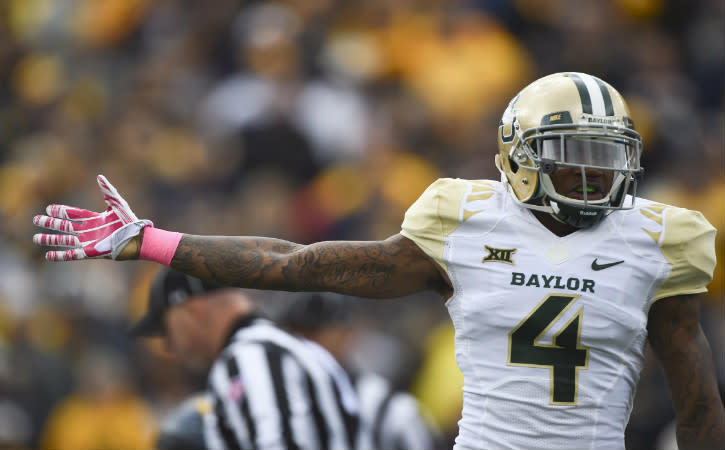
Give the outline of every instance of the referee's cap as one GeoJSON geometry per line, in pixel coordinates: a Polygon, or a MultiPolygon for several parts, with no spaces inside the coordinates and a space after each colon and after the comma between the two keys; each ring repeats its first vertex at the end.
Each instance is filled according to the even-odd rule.
{"type": "Polygon", "coordinates": [[[186,301],[189,297],[203,295],[214,290],[225,287],[223,286],[207,282],[167,267],[162,267],[155,275],[152,281],[147,304],[147,310],[144,316],[131,327],[130,334],[135,337],[160,336],[164,334],[164,315],[168,309],[186,301]]]}
{"type": "Polygon", "coordinates": [[[310,292],[297,294],[279,316],[278,321],[284,326],[289,327],[299,332],[314,332],[327,327],[345,325],[354,318],[357,304],[354,297],[328,292],[310,292]]]}

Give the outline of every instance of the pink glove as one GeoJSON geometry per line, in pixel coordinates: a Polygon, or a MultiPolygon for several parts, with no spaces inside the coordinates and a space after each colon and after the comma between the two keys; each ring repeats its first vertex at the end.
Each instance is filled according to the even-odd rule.
{"type": "Polygon", "coordinates": [[[97,180],[108,208],[103,212],[98,213],[70,206],[51,204],[46,209],[47,215],[38,215],[33,218],[33,223],[42,228],[59,231],[61,234],[35,234],[32,241],[38,245],[65,248],[69,249],[46,252],[46,260],[51,261],[64,261],[97,258],[116,259],[126,244],[146,226],[154,226],[151,221],[138,219],[124,199],[103,175],[98,175],[97,180]]]}

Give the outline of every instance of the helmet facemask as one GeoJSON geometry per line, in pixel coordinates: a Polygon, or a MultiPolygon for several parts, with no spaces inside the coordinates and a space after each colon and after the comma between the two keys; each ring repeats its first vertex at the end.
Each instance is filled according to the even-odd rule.
{"type": "Polygon", "coordinates": [[[533,199],[538,199],[543,207],[559,220],[577,228],[587,227],[596,223],[612,210],[633,208],[636,191],[637,176],[642,170],[639,163],[642,145],[640,135],[630,128],[604,125],[574,126],[568,124],[543,126],[527,130],[522,133],[519,144],[512,150],[512,154],[523,151],[536,168],[539,184],[538,192],[533,199]],[[577,170],[581,177],[576,181],[572,177],[567,185],[560,181],[557,186],[552,178],[558,170],[577,170]],[[631,188],[633,196],[626,202],[626,194],[631,188]]]}

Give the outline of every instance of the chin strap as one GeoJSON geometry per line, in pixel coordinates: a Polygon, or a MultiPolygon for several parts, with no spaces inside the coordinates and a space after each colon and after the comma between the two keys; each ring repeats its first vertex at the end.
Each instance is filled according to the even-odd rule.
{"type": "Polygon", "coordinates": [[[594,225],[601,221],[607,211],[603,209],[584,209],[562,204],[561,205],[547,198],[551,211],[551,215],[557,220],[568,225],[578,228],[586,228],[594,225]]]}

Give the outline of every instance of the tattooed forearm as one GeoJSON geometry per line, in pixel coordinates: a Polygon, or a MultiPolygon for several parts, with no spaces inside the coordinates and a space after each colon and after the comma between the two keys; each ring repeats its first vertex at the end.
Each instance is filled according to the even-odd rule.
{"type": "Polygon", "coordinates": [[[283,267],[282,272],[284,279],[294,283],[301,282],[304,290],[326,290],[331,287],[335,290],[351,294],[364,292],[366,296],[384,297],[395,296],[402,283],[392,282],[401,271],[400,264],[412,258],[405,255],[399,246],[391,246],[384,243],[340,242],[324,242],[309,246],[303,251],[296,252],[283,267]]]}
{"type": "Polygon", "coordinates": [[[271,271],[279,270],[278,258],[303,246],[277,239],[251,237],[247,238],[219,236],[206,236],[184,235],[180,242],[171,264],[173,268],[200,278],[212,281],[221,284],[248,287],[252,288],[264,283],[265,275],[271,271]]]}
{"type": "Polygon", "coordinates": [[[215,237],[184,235],[171,262],[172,267],[200,278],[223,284],[250,288],[295,291],[331,291],[366,297],[396,297],[428,289],[438,289],[442,280],[437,270],[417,246],[405,238],[395,237],[385,241],[357,242],[339,241],[318,243],[306,246],[276,239],[253,237],[215,237]]]}
{"type": "Polygon", "coordinates": [[[699,300],[693,296],[682,296],[659,301],[651,309],[649,323],[649,340],[665,371],[671,391],[677,420],[677,438],[680,449],[701,449],[722,448],[725,441],[725,415],[718,391],[711,351],[699,324],[699,300]]]}

